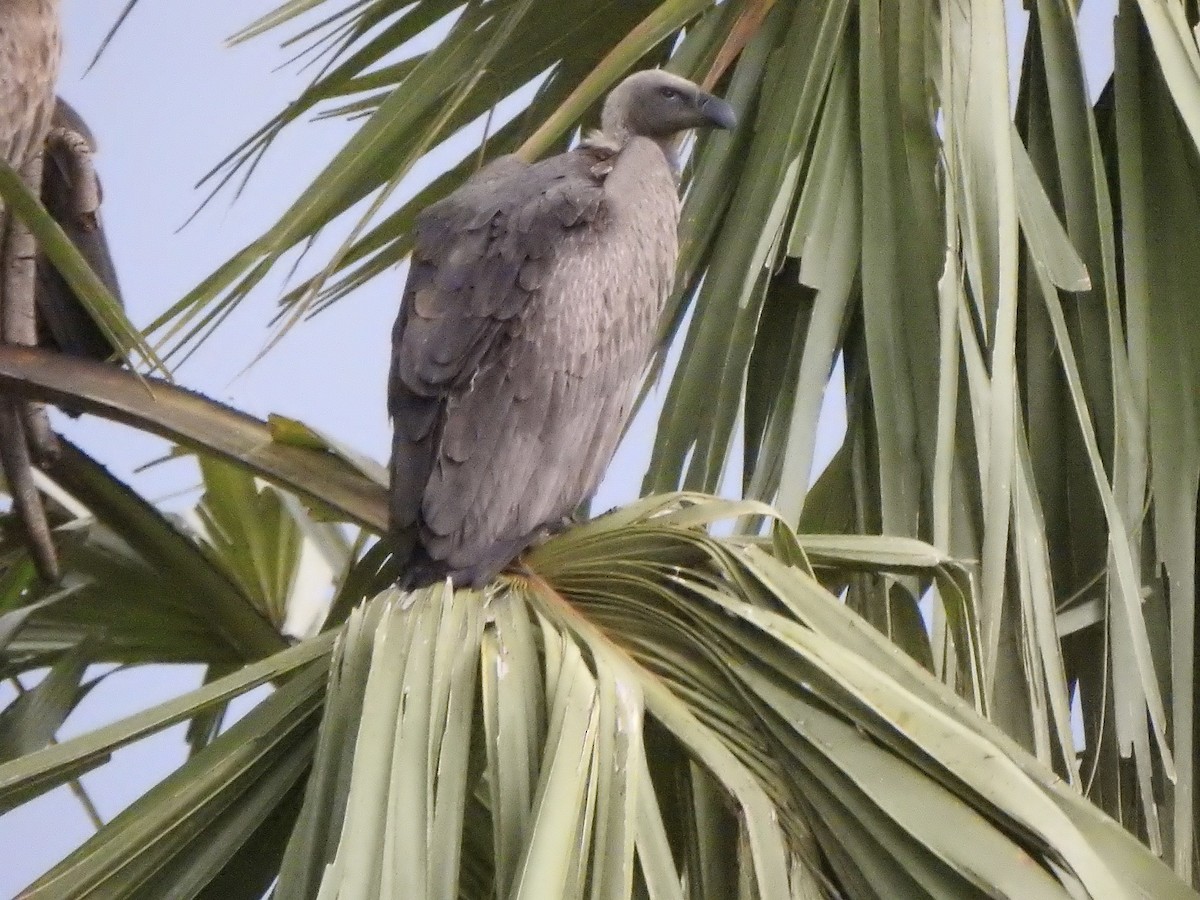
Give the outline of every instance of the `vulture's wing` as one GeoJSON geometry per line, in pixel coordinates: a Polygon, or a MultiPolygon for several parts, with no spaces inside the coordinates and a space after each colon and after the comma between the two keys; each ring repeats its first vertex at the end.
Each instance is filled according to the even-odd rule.
{"type": "MultiPolygon", "coordinates": [[[[75,110],[59,98],[55,109],[52,125],[59,137],[48,142],[44,163],[41,196],[44,205],[117,301],[121,298],[115,270],[102,226],[95,210],[89,210],[88,195],[98,195],[98,184],[81,183],[95,177],[87,155],[96,148],[88,127],[75,110]],[[62,139],[64,132],[76,140],[62,139]]],[[[40,343],[72,355],[104,360],[114,353],[114,347],[46,256],[38,256],[36,298],[40,343]]]]}
{"type": "MultiPolygon", "coordinates": [[[[511,396],[529,393],[531,373],[496,370],[513,365],[511,346],[565,242],[604,227],[603,165],[594,151],[578,150],[529,165],[511,156],[495,161],[445,199],[425,210],[417,220],[414,252],[399,316],[393,331],[393,352],[389,385],[389,412],[395,425],[391,469],[391,526],[400,553],[412,542],[418,528],[462,536],[462,523],[480,499],[482,481],[495,478],[496,449],[522,430],[540,426],[540,422],[516,422],[511,414],[511,396]],[[442,490],[426,492],[434,470],[456,469],[454,485],[442,490]],[[447,434],[447,421],[458,423],[447,434]]],[[[461,556],[484,551],[499,536],[477,534],[474,548],[458,546],[461,556]]],[[[544,418],[549,410],[539,409],[528,415],[544,418]]],[[[522,549],[516,545],[499,564],[522,549]]],[[[525,484],[514,485],[518,498],[525,484]]]]}

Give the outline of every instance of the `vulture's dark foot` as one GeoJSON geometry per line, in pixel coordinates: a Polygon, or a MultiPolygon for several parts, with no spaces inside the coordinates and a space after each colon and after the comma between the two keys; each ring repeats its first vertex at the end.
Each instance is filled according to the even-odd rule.
{"type": "Polygon", "coordinates": [[[529,588],[537,576],[536,572],[529,566],[523,554],[507,565],[502,573],[502,577],[510,581],[519,583],[529,588]]]}
{"type": "MultiPolygon", "coordinates": [[[[573,513],[562,517],[557,521],[541,526],[529,540],[527,547],[531,549],[539,547],[557,535],[576,525],[580,521],[573,513]]],[[[512,564],[516,566],[516,561],[512,564]]]]}
{"type": "Polygon", "coordinates": [[[579,514],[574,512],[563,516],[556,522],[545,526],[545,534],[543,540],[548,539],[569,529],[579,524],[584,521],[579,514]]]}

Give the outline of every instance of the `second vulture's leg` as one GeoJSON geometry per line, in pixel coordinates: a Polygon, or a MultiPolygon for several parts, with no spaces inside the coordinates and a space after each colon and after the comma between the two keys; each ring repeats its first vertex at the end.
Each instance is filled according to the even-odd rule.
{"type": "MultiPolygon", "coordinates": [[[[14,215],[8,223],[4,293],[4,308],[2,312],[3,336],[6,343],[30,347],[37,346],[36,287],[37,248],[32,232],[14,215]]],[[[59,450],[56,437],[50,427],[47,413],[43,404],[26,402],[19,404],[32,456],[39,464],[51,461],[57,457],[59,450]]],[[[26,186],[40,186],[43,157],[37,153],[20,173],[26,186]]]]}
{"type": "MultiPolygon", "coordinates": [[[[43,405],[3,398],[0,402],[0,460],[11,491],[14,509],[25,533],[33,559],[41,577],[48,582],[57,582],[59,575],[58,563],[45,510],[33,479],[32,460],[49,461],[57,452],[58,446],[43,405]]],[[[17,216],[5,213],[0,224],[0,335],[5,343],[33,346],[37,343],[35,306],[36,244],[32,235],[17,216]]],[[[39,152],[19,172],[25,185],[40,185],[42,158],[39,152]]]]}

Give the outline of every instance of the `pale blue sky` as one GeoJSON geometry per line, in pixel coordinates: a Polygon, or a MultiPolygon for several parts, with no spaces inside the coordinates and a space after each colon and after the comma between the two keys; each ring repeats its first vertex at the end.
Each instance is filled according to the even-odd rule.
{"type": "MultiPolygon", "coordinates": [[[[236,204],[222,197],[185,230],[177,231],[201,199],[192,186],[216,162],[293,97],[308,78],[292,69],[273,71],[291,55],[270,38],[227,50],[223,39],[276,4],[262,0],[207,0],[203,4],[142,0],[96,68],[84,77],[84,69],[126,0],[65,0],[66,54],[60,90],[88,120],[100,143],[99,167],[105,190],[104,218],[132,320],[143,325],[271,222],[347,137],[352,127],[338,121],[298,125],[283,137],[236,204]]],[[[184,384],[260,416],[280,411],[344,439],[382,462],[390,435],[384,407],[388,338],[403,275],[397,270],[297,330],[249,373],[237,375],[262,346],[279,281],[270,282],[177,375],[184,384]]],[[[88,836],[91,827],[65,787],[0,819],[0,897],[10,896],[88,836]]],[[[116,754],[112,763],[84,780],[106,821],[183,760],[182,726],[116,754]]],[[[113,677],[87,698],[62,735],[75,735],[195,686],[198,671],[160,668],[113,677]]],[[[80,423],[62,421],[63,430],[123,477],[162,452],[164,444],[122,427],[86,418],[80,423]]],[[[649,448],[649,430],[643,426],[619,455],[596,506],[602,509],[635,496],[649,448]]],[[[1111,66],[1111,1],[1085,4],[1085,36],[1093,94],[1111,66]]],[[[151,496],[166,496],[195,481],[190,462],[175,462],[136,476],[135,483],[151,496]]],[[[822,466],[840,438],[835,401],[816,462],[822,466]]],[[[0,705],[12,696],[0,688],[0,705]]]]}

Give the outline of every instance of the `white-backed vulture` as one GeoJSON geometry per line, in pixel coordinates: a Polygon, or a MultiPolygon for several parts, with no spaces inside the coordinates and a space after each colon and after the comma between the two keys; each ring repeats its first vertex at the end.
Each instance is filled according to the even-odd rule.
{"type": "Polygon", "coordinates": [[[731,128],[736,120],[731,106],[678,76],[654,69],[633,74],[612,90],[603,104],[601,128],[568,152],[531,164],[510,155],[496,160],[418,217],[411,266],[392,340],[389,404],[394,430],[391,464],[390,536],[408,588],[450,577],[456,585],[483,585],[543,533],[560,525],[595,489],[613,454],[653,344],[663,303],[671,291],[678,250],[677,145],[682,132],[701,127],[731,128]]]}

